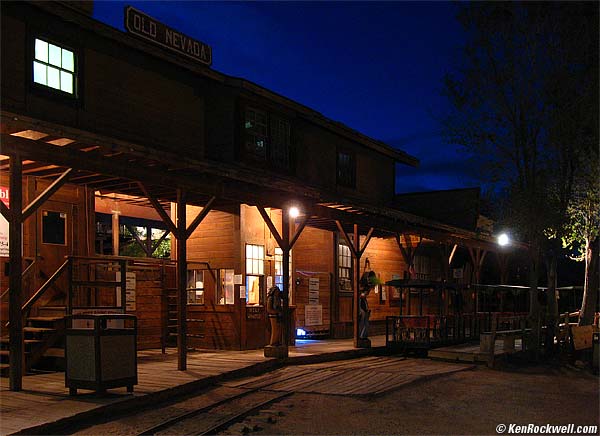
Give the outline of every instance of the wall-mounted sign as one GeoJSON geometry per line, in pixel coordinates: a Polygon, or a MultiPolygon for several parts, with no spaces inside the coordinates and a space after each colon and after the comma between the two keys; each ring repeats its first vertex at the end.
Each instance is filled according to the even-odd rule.
{"type": "Polygon", "coordinates": [[[208,66],[212,64],[212,51],[210,46],[181,33],[156,20],[131,6],[125,7],[125,27],[128,32],[159,45],[169,50],[185,56],[208,66]]]}
{"type": "MultiPolygon", "coordinates": [[[[0,213],[0,257],[9,257],[9,224],[7,220],[0,213]]],[[[8,207],[10,207],[9,200],[9,187],[0,186],[0,200],[8,207]]]]}
{"type": "Polygon", "coordinates": [[[234,285],[242,285],[243,283],[243,278],[242,274],[235,274],[233,279],[234,283],[234,285]]]}
{"type": "Polygon", "coordinates": [[[319,289],[319,278],[309,278],[309,291],[318,291],[319,289]]]}
{"type": "Polygon", "coordinates": [[[322,305],[305,305],[305,326],[319,326],[323,324],[322,311],[322,305]]]}
{"type": "Polygon", "coordinates": [[[248,320],[252,319],[253,320],[259,320],[263,318],[264,308],[260,306],[252,307],[254,306],[247,306],[246,309],[246,319],[248,320]]]}
{"type": "MultiPolygon", "coordinates": [[[[136,311],[136,272],[126,272],[126,311],[136,311]]],[[[116,287],[117,300],[117,304],[120,304],[121,298],[121,286],[116,287]]],[[[116,281],[121,281],[121,273],[116,271],[116,281]]]]}
{"type": "Polygon", "coordinates": [[[319,302],[319,291],[309,291],[309,303],[307,304],[318,304],[319,302]]]}

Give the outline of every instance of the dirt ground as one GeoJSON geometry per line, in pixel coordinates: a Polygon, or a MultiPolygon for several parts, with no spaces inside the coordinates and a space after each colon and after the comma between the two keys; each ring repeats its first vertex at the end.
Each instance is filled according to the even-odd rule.
{"type": "Polygon", "coordinates": [[[306,394],[298,393],[273,406],[272,410],[247,419],[228,430],[229,434],[244,433],[260,435],[349,435],[353,434],[436,435],[495,435],[497,426],[501,424],[535,425],[552,424],[599,425],[599,377],[573,368],[536,366],[518,369],[491,370],[481,365],[472,370],[447,375],[443,377],[407,385],[385,395],[369,398],[306,394]]]}

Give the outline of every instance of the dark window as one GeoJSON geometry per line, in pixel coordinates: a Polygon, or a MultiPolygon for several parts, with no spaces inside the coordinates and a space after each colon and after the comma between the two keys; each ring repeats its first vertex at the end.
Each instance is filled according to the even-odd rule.
{"type": "Polygon", "coordinates": [[[288,121],[260,110],[249,107],[245,109],[244,128],[244,150],[247,157],[254,160],[266,162],[270,162],[276,169],[283,170],[289,170],[290,164],[291,133],[290,124],[288,121]]]}
{"type": "Polygon", "coordinates": [[[355,158],[354,154],[347,152],[342,151],[338,151],[337,160],[337,183],[342,186],[355,188],[356,183],[356,165],[355,158]]]}
{"type": "Polygon", "coordinates": [[[66,213],[49,211],[42,211],[42,243],[49,244],[66,245],[66,213]]]}
{"type": "Polygon", "coordinates": [[[251,108],[247,108],[245,115],[245,151],[252,157],[260,159],[265,159],[267,155],[266,153],[267,143],[267,116],[264,112],[251,108]]]}
{"type": "Polygon", "coordinates": [[[271,128],[270,155],[272,162],[277,168],[289,169],[290,139],[290,123],[284,120],[276,117],[271,117],[271,128]]]}

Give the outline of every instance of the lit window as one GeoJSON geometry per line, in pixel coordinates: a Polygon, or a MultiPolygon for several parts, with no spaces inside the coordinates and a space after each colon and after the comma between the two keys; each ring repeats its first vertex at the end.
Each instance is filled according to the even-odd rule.
{"type": "Polygon", "coordinates": [[[73,52],[40,39],[35,39],[35,53],[33,63],[33,82],[70,94],[74,94],[75,86],[75,58],[73,52]]]}
{"type": "Polygon", "coordinates": [[[219,269],[219,285],[217,288],[217,304],[234,304],[234,269],[219,269]]]}
{"type": "Polygon", "coordinates": [[[352,257],[350,248],[344,244],[338,244],[338,277],[339,289],[342,293],[346,292],[350,293],[353,292],[352,285],[352,257]]]}
{"type": "Polygon", "coordinates": [[[204,270],[187,270],[187,296],[188,294],[187,303],[190,304],[204,304],[204,270]]]}
{"type": "Polygon", "coordinates": [[[264,272],[264,246],[258,245],[246,244],[246,301],[248,305],[255,305],[262,304],[264,300],[262,287],[264,272]]]}

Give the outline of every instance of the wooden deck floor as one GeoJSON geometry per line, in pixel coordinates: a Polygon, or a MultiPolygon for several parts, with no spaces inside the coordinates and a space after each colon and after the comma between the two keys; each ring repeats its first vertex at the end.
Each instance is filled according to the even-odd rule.
{"type": "MultiPolygon", "coordinates": [[[[428,351],[428,358],[450,361],[471,362],[488,363],[489,354],[485,353],[481,353],[479,341],[475,343],[469,343],[437,348],[428,351]]],[[[501,340],[497,340],[495,344],[494,357],[499,357],[507,353],[503,349],[503,344],[501,340]]],[[[516,352],[521,351],[521,339],[517,339],[515,343],[516,352]]]]}
{"type": "MultiPolygon", "coordinates": [[[[110,389],[104,396],[91,391],[80,390],[78,396],[70,397],[65,386],[64,373],[30,375],[23,378],[23,390],[19,392],[8,391],[8,378],[0,378],[0,434],[4,435],[73,417],[83,419],[97,413],[108,413],[130,403],[140,405],[152,398],[165,397],[175,392],[191,391],[213,382],[215,377],[235,374],[239,370],[253,369],[266,371],[276,360],[264,357],[263,350],[235,351],[221,351],[207,350],[188,353],[188,366],[186,371],[177,371],[177,355],[175,349],[169,349],[165,355],[158,350],[138,351],[138,383],[133,394],[127,393],[125,388],[110,389]]],[[[297,341],[296,346],[289,349],[290,360],[299,360],[311,356],[327,356],[331,358],[348,358],[348,353],[363,351],[354,349],[352,340],[297,341]]],[[[385,346],[385,336],[371,338],[373,348],[385,346]]]]}

